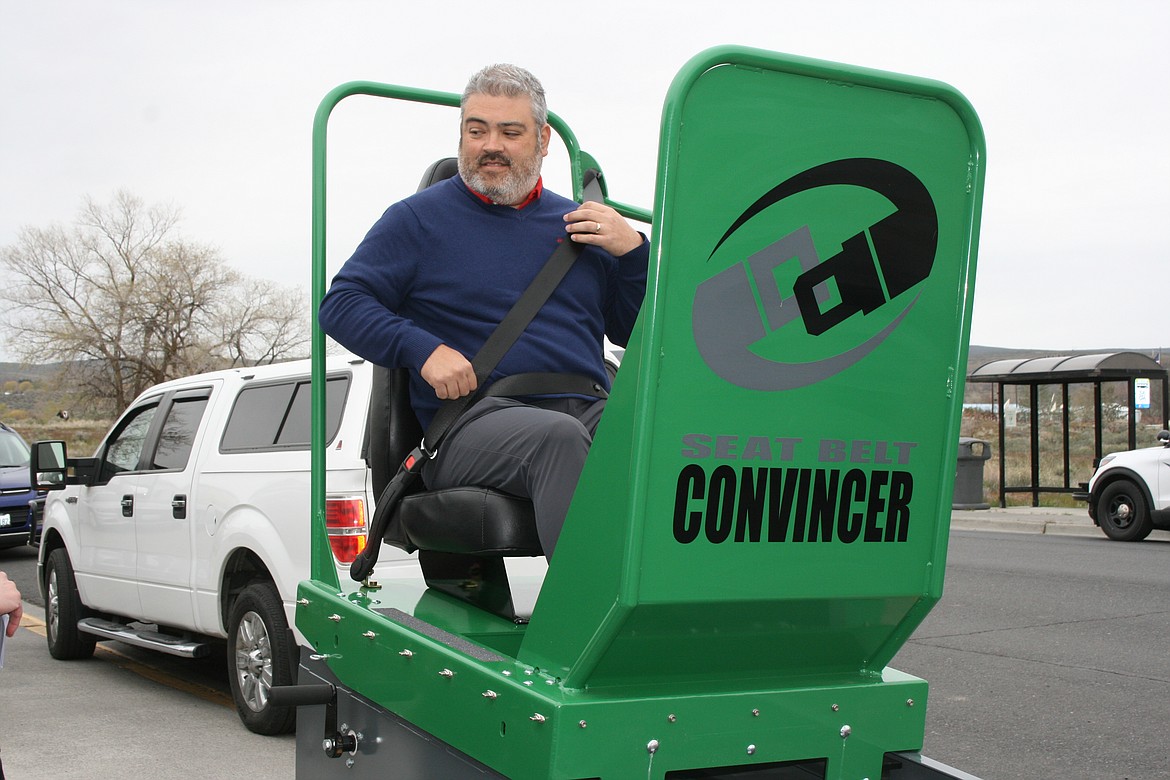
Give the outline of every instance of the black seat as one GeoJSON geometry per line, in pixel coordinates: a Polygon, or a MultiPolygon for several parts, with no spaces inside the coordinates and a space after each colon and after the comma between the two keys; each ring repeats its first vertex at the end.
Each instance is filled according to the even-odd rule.
{"type": "MultiPolygon", "coordinates": [[[[512,620],[517,620],[503,561],[504,556],[543,556],[536,530],[534,511],[529,500],[484,487],[470,486],[431,491],[419,488],[403,497],[392,515],[391,526],[396,524],[409,545],[418,549],[420,565],[428,585],[512,620]]],[[[368,454],[375,494],[379,497],[401,463],[421,441],[424,434],[410,404],[408,370],[375,366],[370,408],[368,454]]],[[[457,173],[455,158],[445,158],[429,166],[418,189],[424,189],[457,173]]]]}
{"type": "MultiPolygon", "coordinates": [[[[434,490],[417,489],[402,498],[393,515],[410,545],[423,551],[477,555],[518,556],[535,556],[543,554],[536,532],[533,509],[529,500],[484,487],[469,486],[434,490]]],[[[399,465],[422,440],[423,432],[410,405],[407,369],[387,369],[375,366],[371,400],[370,429],[370,450],[375,494],[380,495],[399,465]]]]}

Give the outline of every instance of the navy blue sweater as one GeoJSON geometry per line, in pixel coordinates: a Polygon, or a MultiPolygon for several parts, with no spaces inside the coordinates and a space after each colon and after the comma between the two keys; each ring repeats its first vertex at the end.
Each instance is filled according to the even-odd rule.
{"type": "MultiPolygon", "coordinates": [[[[352,352],[382,366],[411,368],[411,402],[425,430],[441,402],[418,372],[432,352],[442,343],[472,359],[562,240],[568,240],[563,216],[578,205],[545,189],[539,198],[521,209],[484,203],[456,175],[391,206],[372,228],[336,276],[318,311],[320,324],[329,335],[352,352]]],[[[603,335],[622,347],[626,344],[644,296],[650,245],[644,244],[619,259],[593,247],[586,247],[556,291],[499,365],[489,381],[517,373],[547,371],[584,374],[609,387],[602,356],[603,335]]]]}

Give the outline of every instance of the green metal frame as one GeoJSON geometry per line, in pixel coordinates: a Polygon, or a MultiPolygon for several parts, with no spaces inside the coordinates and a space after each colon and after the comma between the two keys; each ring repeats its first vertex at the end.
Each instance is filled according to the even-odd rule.
{"type": "MultiPolygon", "coordinates": [[[[647,297],[529,625],[517,625],[436,592],[395,584],[341,595],[324,534],[323,401],[314,396],[313,579],[300,585],[297,625],[343,684],[510,778],[661,776],[678,769],[824,759],[830,778],[879,776],[884,754],[922,748],[927,683],[885,666],[941,596],[974,280],[985,151],[979,120],[960,94],[940,83],[735,47],[719,47],[691,59],[670,87],[663,114],[647,297]],[[786,187],[823,163],[855,168],[859,159],[906,171],[929,197],[936,228],[926,272],[901,285],[892,266],[867,298],[831,285],[861,257],[890,262],[872,230],[902,207],[883,177],[873,185],[847,178],[748,209],[780,181],[786,187]],[[862,299],[866,307],[817,335],[793,325],[760,282],[784,277],[790,265],[784,240],[814,236],[823,277],[797,314],[862,299]],[[729,369],[700,345],[708,325],[734,341],[743,333],[719,320],[740,317],[731,295],[746,290],[746,311],[764,322],[757,342],[729,345],[748,369],[729,369]],[[766,482],[772,496],[765,524],[770,534],[784,510],[796,518],[777,540],[751,539],[749,502],[722,498],[766,482]],[[775,366],[792,353],[800,357],[783,371],[813,378],[775,389],[775,366]]],[[[314,310],[324,292],[324,145],[326,117],[339,100],[354,93],[457,106],[456,95],[355,81],[331,92],[317,113],[314,138],[314,310]]],[[[569,149],[577,198],[581,171],[595,164],[561,121],[549,118],[569,149]]],[[[314,322],[314,388],[323,387],[323,339],[314,322]]],[[[626,216],[649,216],[623,205],[626,216]]]]}

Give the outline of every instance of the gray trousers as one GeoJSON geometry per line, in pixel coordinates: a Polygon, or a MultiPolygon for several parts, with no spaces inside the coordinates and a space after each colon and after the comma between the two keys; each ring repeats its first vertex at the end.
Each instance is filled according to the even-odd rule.
{"type": "Polygon", "coordinates": [[[437,457],[423,465],[422,476],[427,488],[432,490],[465,485],[477,485],[532,499],[534,507],[538,533],[546,558],[551,559],[605,402],[575,398],[561,398],[523,402],[512,398],[488,397],[477,402],[463,414],[440,443],[437,457]]]}

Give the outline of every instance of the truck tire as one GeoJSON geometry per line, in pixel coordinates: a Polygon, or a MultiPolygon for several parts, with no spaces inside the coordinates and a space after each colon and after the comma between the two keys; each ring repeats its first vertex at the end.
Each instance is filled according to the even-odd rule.
{"type": "Polygon", "coordinates": [[[92,657],[96,646],[96,638],[80,631],[77,626],[79,620],[87,615],[87,611],[81,603],[70,559],[64,547],[51,550],[46,560],[45,589],[45,615],[47,643],[51,656],[59,660],[74,660],[92,657]]]}
{"type": "Polygon", "coordinates": [[[1141,489],[1129,480],[1121,479],[1111,483],[1102,490],[1097,505],[1097,521],[1104,533],[1111,539],[1118,541],[1139,541],[1147,538],[1153,529],[1153,522],[1147,507],[1147,503],[1141,489]]]}
{"type": "Polygon", "coordinates": [[[271,583],[256,583],[246,587],[232,605],[228,628],[227,655],[232,695],[241,720],[250,731],[264,735],[275,735],[291,732],[295,725],[296,707],[273,707],[269,701],[269,692],[272,686],[294,685],[296,649],[279,594],[271,583]]]}

